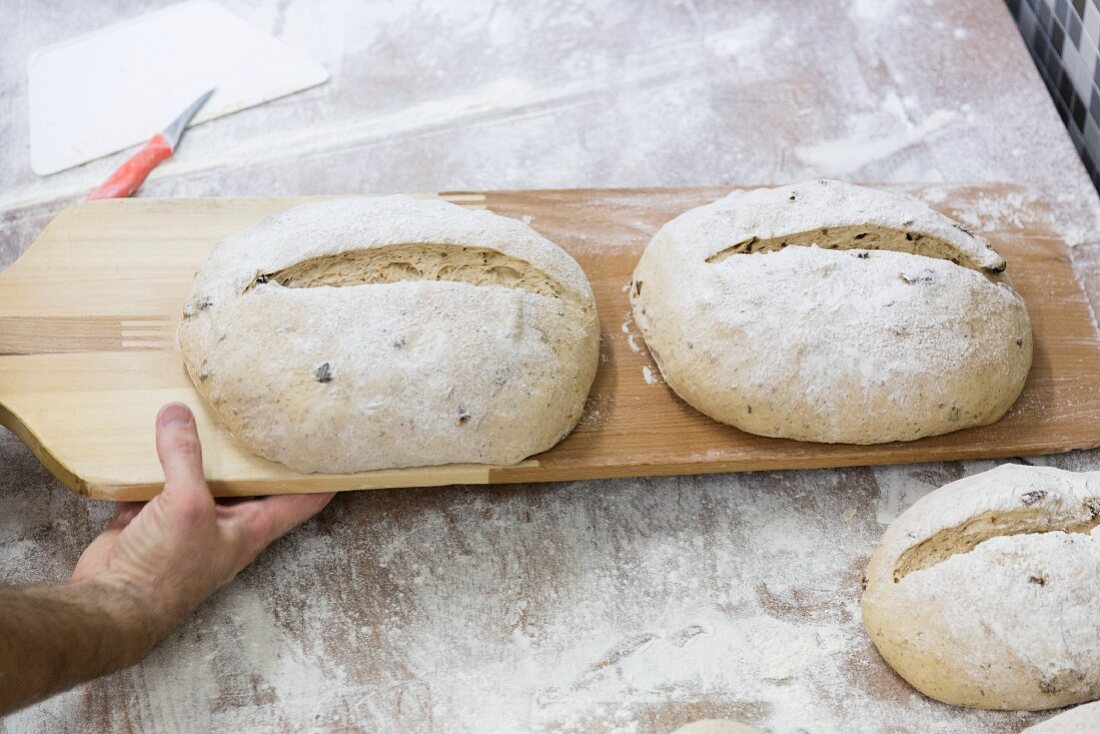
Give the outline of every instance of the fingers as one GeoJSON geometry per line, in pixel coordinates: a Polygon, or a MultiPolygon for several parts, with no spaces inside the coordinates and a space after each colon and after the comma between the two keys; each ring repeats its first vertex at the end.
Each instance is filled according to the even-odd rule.
{"type": "Polygon", "coordinates": [[[130,502],[118,502],[115,513],[108,523],[105,531],[119,531],[127,526],[130,522],[140,511],[145,503],[143,502],[132,501],[130,502]]]}
{"type": "Polygon", "coordinates": [[[165,473],[166,491],[190,494],[197,490],[208,496],[210,491],[206,488],[203,472],[201,448],[193,414],[187,406],[179,403],[170,403],[161,408],[156,421],[156,442],[158,457],[165,473]]]}
{"type": "Polygon", "coordinates": [[[332,500],[334,493],[320,494],[281,495],[271,496],[234,507],[234,513],[244,535],[248,539],[254,553],[257,554],[274,540],[319,512],[332,500]]]}
{"type": "Polygon", "coordinates": [[[244,563],[248,562],[272,541],[321,510],[333,497],[332,493],[275,496],[234,504],[215,504],[203,475],[201,448],[193,414],[184,404],[172,403],[163,407],[157,417],[156,428],[157,451],[165,474],[164,506],[173,508],[184,525],[216,521],[229,533],[225,538],[238,548],[244,563]]]}
{"type": "Polygon", "coordinates": [[[102,571],[108,564],[111,552],[118,537],[124,529],[143,507],[145,503],[141,502],[120,502],[116,507],[115,513],[102,533],[93,540],[81,555],[72,575],[72,581],[81,581],[93,577],[102,571]]]}

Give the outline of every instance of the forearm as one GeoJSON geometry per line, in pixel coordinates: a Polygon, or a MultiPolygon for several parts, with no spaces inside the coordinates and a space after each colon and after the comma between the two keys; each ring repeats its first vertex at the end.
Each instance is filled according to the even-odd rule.
{"type": "Polygon", "coordinates": [[[183,404],[169,404],[158,413],[156,428],[157,453],[167,477],[163,491],[147,503],[120,503],[107,528],[84,550],[69,585],[0,589],[0,715],[100,675],[110,673],[137,662],[214,591],[227,583],[274,539],[321,510],[333,495],[281,495],[223,505],[216,504],[203,477],[201,450],[193,413],[183,404]]]}
{"type": "Polygon", "coordinates": [[[92,580],[47,587],[0,588],[0,715],[95,677],[124,668],[140,660],[160,639],[166,631],[137,597],[121,587],[100,581],[92,580]]]}

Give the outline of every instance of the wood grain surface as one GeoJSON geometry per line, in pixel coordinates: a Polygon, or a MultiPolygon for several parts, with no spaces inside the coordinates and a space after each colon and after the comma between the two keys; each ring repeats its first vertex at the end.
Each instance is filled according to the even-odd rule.
{"type": "MultiPolygon", "coordinates": [[[[570,252],[587,272],[597,297],[602,332],[601,365],[578,429],[555,448],[512,467],[458,465],[335,475],[301,475],[251,454],[236,443],[190,385],[174,342],[174,330],[195,269],[219,239],[307,199],[261,198],[96,201],[72,206],[53,220],[27,253],[0,278],[0,417],[68,487],[94,498],[145,499],[157,492],[163,477],[153,449],[153,417],[161,404],[175,399],[196,409],[209,484],[220,496],[370,488],[527,482],[795,468],[835,467],[1045,454],[1100,445],[1100,392],[1093,378],[1100,367],[1100,346],[1093,314],[1071,266],[1065,244],[1052,232],[1029,230],[986,232],[1009,263],[1009,275],[1028,304],[1035,334],[1035,359],[1024,393],[1007,416],[993,425],[910,442],[867,446],[816,444],[758,437],[712,421],[677,398],[663,383],[632,321],[626,291],[634,265],[655,230],[678,213],[728,194],[730,188],[525,191],[439,194],[443,199],[524,220],[570,252]]],[[[1005,187],[985,186],[956,190],[940,207],[950,214],[973,198],[1005,196],[1005,187]]]]}

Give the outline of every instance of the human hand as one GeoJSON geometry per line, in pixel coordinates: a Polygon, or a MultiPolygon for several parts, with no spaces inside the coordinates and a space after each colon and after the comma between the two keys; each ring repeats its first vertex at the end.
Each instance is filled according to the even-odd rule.
{"type": "Polygon", "coordinates": [[[165,489],[148,503],[121,503],[105,531],[86,548],[73,573],[73,583],[91,582],[129,596],[126,614],[136,613],[144,618],[136,621],[154,644],[182,621],[188,613],[250,563],[269,543],[321,510],[332,499],[332,494],[283,495],[227,502],[213,500],[203,475],[201,449],[193,415],[187,407],[179,403],[163,406],[156,420],[156,449],[165,474],[165,489]]]}

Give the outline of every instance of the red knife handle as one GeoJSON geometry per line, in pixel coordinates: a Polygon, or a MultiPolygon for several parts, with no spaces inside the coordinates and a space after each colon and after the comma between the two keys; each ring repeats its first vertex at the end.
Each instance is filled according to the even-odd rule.
{"type": "Polygon", "coordinates": [[[149,174],[159,163],[172,155],[173,151],[169,143],[161,134],[157,134],[140,150],[114,171],[108,179],[88,195],[87,200],[128,197],[139,187],[149,174]]]}

